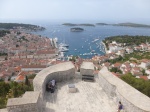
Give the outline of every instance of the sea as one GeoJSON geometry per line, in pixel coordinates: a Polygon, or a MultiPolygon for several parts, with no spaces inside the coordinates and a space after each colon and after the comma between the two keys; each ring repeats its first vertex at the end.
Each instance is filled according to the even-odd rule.
{"type": "Polygon", "coordinates": [[[35,34],[50,38],[58,38],[58,44],[63,42],[64,43],[68,44],[70,46],[68,47],[69,51],[67,52],[65,52],[65,56],[79,56],[82,58],[91,58],[95,55],[104,55],[105,53],[103,44],[101,43],[106,37],[122,35],[139,35],[150,36],[150,28],[136,28],[132,27],[114,26],[109,26],[105,25],[105,26],[96,25],[95,27],[89,26],[78,26],[84,29],[84,31],[80,32],[71,32],[70,29],[73,26],[65,26],[60,23],[59,24],[46,23],[40,25],[46,28],[47,29],[43,31],[33,32],[31,33],[35,34]]]}

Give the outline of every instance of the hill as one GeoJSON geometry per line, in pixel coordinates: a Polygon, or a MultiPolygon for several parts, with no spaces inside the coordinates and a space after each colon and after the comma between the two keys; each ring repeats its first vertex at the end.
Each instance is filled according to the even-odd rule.
{"type": "Polygon", "coordinates": [[[80,32],[85,30],[83,28],[75,27],[76,28],[71,28],[70,31],[73,32],[80,32]]]}
{"type": "Polygon", "coordinates": [[[112,24],[115,26],[121,26],[134,27],[141,27],[150,28],[150,25],[141,24],[133,23],[120,23],[116,24],[112,24]]]}
{"type": "Polygon", "coordinates": [[[45,30],[45,28],[37,25],[26,24],[14,23],[0,23],[0,28],[5,29],[16,29],[25,30],[36,31],[45,30]]]}

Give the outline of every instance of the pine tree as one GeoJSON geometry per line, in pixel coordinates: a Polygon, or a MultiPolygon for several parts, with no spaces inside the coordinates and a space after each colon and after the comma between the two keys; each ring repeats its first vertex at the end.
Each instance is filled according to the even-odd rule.
{"type": "Polygon", "coordinates": [[[25,85],[29,85],[29,81],[27,75],[25,78],[25,85]]]}

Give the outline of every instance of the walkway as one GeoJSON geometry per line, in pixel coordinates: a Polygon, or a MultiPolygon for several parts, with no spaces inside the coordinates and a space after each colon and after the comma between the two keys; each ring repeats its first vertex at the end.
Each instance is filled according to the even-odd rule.
{"type": "Polygon", "coordinates": [[[45,112],[116,112],[117,108],[117,107],[114,102],[110,100],[106,94],[98,84],[99,83],[93,82],[85,82],[80,80],[77,80],[73,81],[60,83],[56,86],[58,86],[56,91],[54,92],[56,93],[46,93],[46,98],[47,100],[45,112]],[[68,90],[68,84],[71,84],[69,83],[74,83],[77,88],[78,88],[78,92],[76,93],[69,93],[68,90]]]}

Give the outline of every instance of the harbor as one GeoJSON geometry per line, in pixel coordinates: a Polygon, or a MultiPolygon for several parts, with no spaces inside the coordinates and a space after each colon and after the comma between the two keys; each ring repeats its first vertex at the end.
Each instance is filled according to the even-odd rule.
{"type": "MultiPolygon", "coordinates": [[[[55,42],[54,42],[54,46],[58,49],[60,43],[64,43],[64,39],[65,41],[65,43],[69,45],[68,49],[69,49],[67,52],[61,53],[64,54],[64,57],[74,56],[79,56],[82,58],[89,59],[93,57],[95,55],[104,55],[106,50],[106,54],[107,52],[106,48],[105,50],[105,45],[101,42],[107,37],[108,37],[116,35],[127,35],[125,34],[132,35],[150,35],[149,29],[126,28],[128,27],[107,26],[103,26],[89,27],[82,27],[86,30],[82,32],[70,32],[70,27],[62,26],[64,25],[57,24],[47,25],[46,23],[46,30],[45,30],[41,32],[34,32],[35,34],[40,35],[47,37],[53,38],[57,37],[59,39],[53,40],[56,41],[56,40],[58,41],[57,46],[55,42]]],[[[60,49],[63,50],[67,50],[65,49],[60,49]]]]}
{"type": "Polygon", "coordinates": [[[82,58],[84,57],[88,58],[89,56],[89,58],[96,55],[102,55],[99,52],[105,53],[104,45],[100,39],[98,38],[95,39],[90,41],[87,39],[85,42],[84,46],[82,45],[81,47],[74,49],[69,49],[70,45],[64,42],[60,41],[59,41],[57,37],[53,38],[52,37],[51,42],[53,47],[57,49],[58,53],[57,61],[58,60],[70,60],[67,58],[74,55],[73,54],[69,54],[69,52],[73,51],[77,54],[73,56],[76,56],[78,56],[82,58]],[[88,45],[88,49],[87,47],[88,45]]]}

